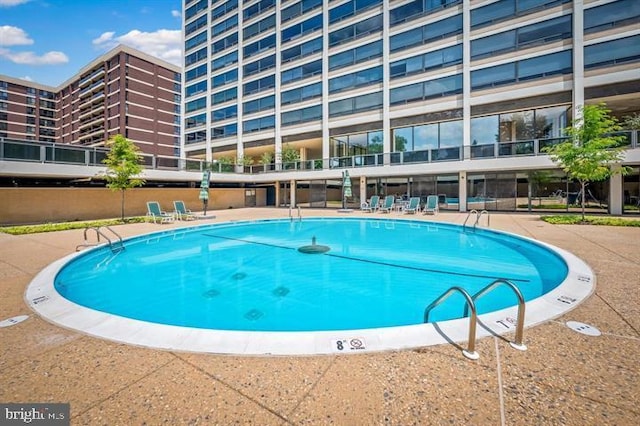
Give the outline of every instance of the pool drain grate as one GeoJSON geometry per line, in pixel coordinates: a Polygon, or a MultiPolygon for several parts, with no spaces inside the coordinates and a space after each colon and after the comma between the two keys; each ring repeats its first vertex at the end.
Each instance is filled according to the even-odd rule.
{"type": "Polygon", "coordinates": [[[273,294],[278,297],[284,297],[291,291],[286,287],[281,286],[273,290],[273,294]]]}
{"type": "Polygon", "coordinates": [[[243,316],[247,319],[251,321],[255,321],[259,319],[264,315],[260,310],[257,309],[253,309],[249,311],[243,316]]]}
{"type": "Polygon", "coordinates": [[[213,298],[219,295],[220,293],[220,292],[214,289],[212,289],[207,291],[202,294],[205,298],[213,298]]]}

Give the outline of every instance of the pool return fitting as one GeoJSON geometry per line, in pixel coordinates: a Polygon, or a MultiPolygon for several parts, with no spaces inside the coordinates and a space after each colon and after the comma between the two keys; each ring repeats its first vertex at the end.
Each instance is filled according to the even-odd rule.
{"type": "Polygon", "coordinates": [[[510,281],[503,279],[498,279],[489,284],[472,296],[463,288],[456,286],[450,288],[446,291],[426,308],[424,314],[424,322],[428,323],[429,314],[432,309],[439,305],[450,296],[457,292],[462,294],[466,302],[464,312],[464,317],[469,316],[469,334],[467,348],[462,350],[463,355],[467,358],[473,360],[479,359],[479,355],[475,350],[477,311],[475,303],[482,296],[489,293],[499,286],[504,285],[508,287],[514,292],[518,299],[518,305],[515,340],[508,343],[515,349],[523,351],[527,349],[523,342],[523,334],[525,311],[525,303],[523,295],[517,287],[510,281]]]}

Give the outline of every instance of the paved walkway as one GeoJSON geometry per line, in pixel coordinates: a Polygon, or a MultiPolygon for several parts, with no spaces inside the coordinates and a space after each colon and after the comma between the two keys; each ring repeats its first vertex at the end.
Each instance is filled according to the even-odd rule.
{"type": "MultiPolygon", "coordinates": [[[[470,362],[451,344],[413,350],[340,356],[292,357],[242,357],[160,351],[104,341],[53,325],[36,316],[23,301],[25,289],[36,273],[49,263],[70,253],[82,239],[82,230],[15,236],[0,234],[0,320],[22,314],[31,315],[27,321],[0,330],[0,402],[70,402],[72,424],[109,425],[157,424],[356,425],[467,425],[640,425],[640,228],[548,225],[532,215],[492,214],[490,226],[541,240],[573,252],[592,267],[598,278],[596,293],[575,309],[561,317],[525,331],[526,352],[514,351],[501,339],[491,337],[478,340],[477,349],[482,358],[470,362]],[[591,337],[572,331],[564,323],[571,320],[585,322],[603,331],[601,336],[591,337]]],[[[216,211],[216,221],[288,216],[288,209],[243,209],[216,211]]],[[[186,224],[178,223],[169,225],[139,224],[116,227],[123,237],[186,224]]],[[[436,216],[415,216],[420,219],[462,223],[467,215],[456,213],[442,213],[436,216]]],[[[302,209],[303,216],[338,215],[335,211],[302,209]]]]}

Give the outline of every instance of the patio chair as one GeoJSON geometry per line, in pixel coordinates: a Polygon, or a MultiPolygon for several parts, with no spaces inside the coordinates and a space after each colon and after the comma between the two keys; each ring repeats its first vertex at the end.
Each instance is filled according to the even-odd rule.
{"type": "Polygon", "coordinates": [[[174,221],[174,216],[165,212],[161,210],[159,203],[155,201],[148,201],[147,204],[147,216],[151,218],[154,223],[160,223],[160,224],[172,222],[174,221]]]}
{"type": "Polygon", "coordinates": [[[423,214],[437,214],[438,212],[438,196],[436,195],[428,195],[426,203],[423,212],[423,214]]]}
{"type": "Polygon", "coordinates": [[[375,195],[373,195],[370,199],[368,203],[366,202],[361,204],[361,210],[365,212],[371,212],[369,213],[375,212],[378,208],[379,200],[379,196],[375,195]]]}
{"type": "Polygon", "coordinates": [[[382,213],[390,213],[394,206],[395,201],[395,197],[392,195],[387,195],[384,200],[384,201],[383,205],[378,210],[382,213]]]}
{"type": "Polygon", "coordinates": [[[403,209],[403,213],[408,214],[414,214],[419,210],[420,206],[420,197],[411,197],[407,206],[403,209]]]}
{"type": "Polygon", "coordinates": [[[179,220],[192,220],[196,219],[196,217],[191,210],[187,209],[183,201],[173,201],[175,218],[179,220]]]}

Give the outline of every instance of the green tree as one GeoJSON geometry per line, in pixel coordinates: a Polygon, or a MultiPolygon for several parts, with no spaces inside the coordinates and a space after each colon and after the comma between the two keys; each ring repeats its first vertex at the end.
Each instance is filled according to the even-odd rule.
{"type": "Polygon", "coordinates": [[[107,182],[107,187],[114,191],[121,190],[121,219],[124,220],[125,210],[125,190],[144,185],[144,180],[138,177],[142,173],[143,169],[141,164],[142,158],[139,148],[123,136],[119,134],[107,141],[107,146],[110,150],[107,156],[103,161],[106,166],[106,171],[105,175],[107,182]]]}
{"type": "Polygon", "coordinates": [[[623,120],[623,125],[625,129],[630,130],[640,130],[640,113],[637,112],[633,114],[628,116],[625,116],[623,120]]]}
{"type": "Polygon", "coordinates": [[[259,164],[264,165],[268,165],[273,163],[274,161],[274,153],[271,151],[266,151],[261,154],[261,155],[259,159],[259,164]]]}
{"type": "Polygon", "coordinates": [[[560,165],[570,178],[577,180],[580,185],[582,220],[585,221],[585,199],[586,183],[594,181],[602,181],[617,173],[626,174],[630,170],[625,167],[618,167],[623,157],[623,148],[619,146],[625,137],[613,135],[621,129],[615,118],[610,116],[610,110],[603,104],[586,105],[582,108],[580,118],[573,121],[572,125],[564,130],[571,140],[544,149],[550,156],[551,160],[560,165]]]}
{"type": "Polygon", "coordinates": [[[281,156],[283,164],[284,163],[294,163],[300,160],[300,152],[296,149],[287,144],[282,146],[281,156]]]}

